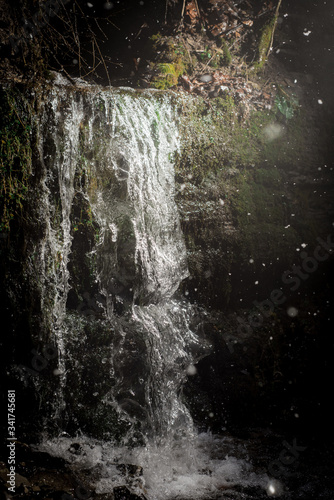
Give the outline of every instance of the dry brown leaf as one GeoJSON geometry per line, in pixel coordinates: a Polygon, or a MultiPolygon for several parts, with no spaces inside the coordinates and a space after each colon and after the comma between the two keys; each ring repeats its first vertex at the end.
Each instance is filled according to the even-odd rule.
{"type": "Polygon", "coordinates": [[[186,14],[190,17],[191,23],[191,24],[195,24],[197,21],[198,15],[195,3],[196,2],[192,1],[186,5],[186,14]]]}
{"type": "Polygon", "coordinates": [[[212,36],[217,36],[222,33],[226,31],[228,26],[226,21],[216,25],[210,29],[211,33],[214,35],[212,36]]]}

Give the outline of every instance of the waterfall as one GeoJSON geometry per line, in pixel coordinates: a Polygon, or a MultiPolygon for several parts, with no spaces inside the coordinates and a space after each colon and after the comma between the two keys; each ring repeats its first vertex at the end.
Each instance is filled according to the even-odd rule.
{"type": "Polygon", "coordinates": [[[172,439],[181,440],[192,435],[192,419],[179,394],[187,375],[187,368],[204,353],[193,325],[194,310],[183,298],[176,299],[175,294],[182,280],[188,275],[185,247],[174,197],[174,176],[173,157],[180,147],[176,109],[172,96],[159,92],[138,92],[128,89],[103,90],[93,87],[86,92],[55,85],[45,103],[39,132],[40,142],[39,149],[45,172],[42,186],[47,230],[40,244],[39,272],[43,274],[45,285],[44,302],[52,303],[49,319],[50,326],[59,354],[57,397],[54,404],[52,417],[57,419],[60,427],[95,432],[94,413],[102,415],[108,431],[99,430],[100,434],[130,444],[151,440],[157,443],[172,439]],[[91,367],[102,374],[98,382],[91,367]],[[85,250],[85,238],[91,242],[85,250]]]}
{"type": "Polygon", "coordinates": [[[51,328],[54,335],[53,342],[57,345],[59,358],[58,369],[59,382],[57,404],[55,408],[57,418],[65,406],[63,390],[66,384],[66,368],[65,364],[66,354],[65,339],[63,333],[63,325],[66,314],[66,305],[69,288],[69,277],[68,264],[70,259],[72,238],[71,233],[71,222],[70,218],[74,194],[74,179],[79,147],[79,127],[83,117],[83,104],[71,99],[69,109],[65,112],[60,108],[57,97],[53,95],[50,102],[50,109],[42,116],[40,135],[40,156],[46,167],[46,177],[43,184],[47,232],[47,236],[42,242],[41,254],[43,265],[43,276],[45,280],[45,294],[42,295],[42,300],[53,289],[53,303],[51,323],[51,328]],[[55,155],[47,155],[48,146],[47,141],[51,135],[55,146],[55,155]],[[56,181],[58,185],[54,191],[54,185],[56,181]],[[48,134],[43,133],[47,126],[48,134]]]}
{"type": "Polygon", "coordinates": [[[182,388],[188,375],[194,374],[196,361],[207,354],[207,347],[201,335],[197,311],[178,291],[181,281],[188,276],[185,247],[174,197],[174,156],[180,149],[177,109],[173,95],[158,91],[139,92],[129,89],[104,90],[88,86],[75,90],[57,81],[45,95],[38,130],[41,171],[38,214],[43,231],[29,264],[30,275],[38,276],[43,317],[40,340],[57,344],[58,366],[49,376],[49,389],[36,382],[36,388],[51,405],[46,405],[44,427],[49,431],[38,448],[60,456],[89,473],[90,488],[98,494],[109,494],[115,488],[127,485],[136,498],[154,500],[211,498],[230,482],[263,486],[268,479],[254,476],[245,460],[221,458],[222,440],[206,434],[197,437],[190,413],[182,399],[182,388]],[[124,476],[126,470],[144,471],[143,476],[130,473],[124,476]]]}

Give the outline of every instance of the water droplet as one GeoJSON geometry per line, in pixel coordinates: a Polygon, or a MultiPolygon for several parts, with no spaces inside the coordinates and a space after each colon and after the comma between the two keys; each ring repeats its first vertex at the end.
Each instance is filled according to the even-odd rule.
{"type": "Polygon", "coordinates": [[[296,317],[298,314],[298,309],[294,307],[289,307],[287,310],[287,312],[288,316],[292,317],[296,317]]]}
{"type": "Polygon", "coordinates": [[[202,75],[198,78],[199,80],[200,81],[204,83],[208,83],[212,81],[213,80],[213,76],[210,74],[204,74],[206,75],[202,75]]]}
{"type": "Polygon", "coordinates": [[[197,369],[194,365],[190,364],[192,365],[189,365],[186,371],[187,375],[193,376],[194,375],[197,373],[197,369]]]}

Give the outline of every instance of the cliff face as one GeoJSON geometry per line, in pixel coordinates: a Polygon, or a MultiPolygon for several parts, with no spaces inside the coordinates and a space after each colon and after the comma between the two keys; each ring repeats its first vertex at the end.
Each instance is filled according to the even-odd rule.
{"type": "Polygon", "coordinates": [[[302,100],[294,109],[292,101],[288,104],[295,115],[288,120],[281,112],[279,96],[270,109],[252,110],[246,119],[240,115],[243,109],[227,96],[211,100],[208,107],[202,106],[200,98],[186,103],[184,115],[184,147],[177,162],[176,173],[178,188],[177,199],[189,254],[190,272],[194,280],[186,282],[191,295],[202,303],[213,305],[225,311],[230,302],[233,308],[249,304],[252,297],[257,297],[257,278],[261,283],[261,292],[265,295],[283,271],[291,265],[298,254],[297,248],[305,241],[316,244],[316,238],[319,234],[326,238],[330,227],[330,218],[333,210],[328,187],[331,183],[330,166],[326,164],[326,149],[315,132],[317,120],[314,109],[302,100]],[[239,286],[243,279],[242,291],[235,288],[239,286]],[[245,304],[238,303],[241,297],[245,304]],[[322,172],[315,177],[315,171],[322,172]]]}
{"type": "MultiPolygon", "coordinates": [[[[91,435],[120,439],[129,434],[139,442],[149,420],[145,384],[152,370],[161,370],[148,355],[148,332],[165,326],[142,328],[152,322],[141,309],[130,321],[132,307],[149,307],[156,320],[168,321],[157,305],[175,292],[202,308],[201,318],[186,308],[179,317],[171,304],[168,314],[175,314],[174,320],[190,338],[173,337],[177,356],[180,371],[173,383],[175,391],[184,380],[185,363],[200,359],[197,375],[190,377],[184,392],[197,425],[208,426],[208,407],[214,415],[209,422],[219,430],[226,419],[231,427],[243,420],[240,404],[258,424],[260,406],[263,421],[271,417],[277,407],[283,410],[278,419],[290,423],[289,404],[300,404],[299,390],[304,382],[294,372],[299,370],[309,378],[311,352],[316,331],[321,328],[317,352],[311,363],[317,367],[329,340],[323,319],[308,324],[307,317],[321,308],[329,286],[318,288],[330,262],[331,228],[330,177],[326,175],[326,151],[314,132],[315,110],[304,101],[284,101],[293,116],[283,114],[280,100],[270,109],[251,109],[245,119],[244,109],[226,94],[207,103],[198,97],[155,91],[105,90],[87,86],[70,87],[57,77],[45,87],[13,89],[7,86],[2,89],[2,157],[7,157],[2,194],[2,303],[9,334],[3,341],[4,374],[22,395],[21,405],[31,402],[23,431],[39,430],[40,422],[32,424],[39,407],[47,420],[52,414],[57,425],[71,433],[79,427],[91,435]],[[175,181],[164,165],[175,167],[175,181]],[[320,169],[321,176],[314,177],[315,164],[320,169]],[[288,378],[295,382],[286,394],[288,378]],[[309,299],[316,289],[319,301],[309,299]]],[[[313,389],[304,406],[313,405],[313,389]]],[[[156,345],[157,353],[168,347],[156,345]]]]}
{"type": "MultiPolygon", "coordinates": [[[[93,64],[99,47],[96,40],[84,66],[75,55],[78,38],[60,60],[59,29],[67,13],[82,35],[85,25],[101,14],[103,30],[110,20],[108,10],[88,17],[89,5],[85,3],[83,17],[66,2],[55,17],[56,3],[45,13],[46,2],[22,2],[16,10],[3,1],[1,33],[2,71],[1,108],[1,307],[8,334],[2,339],[3,376],[22,394],[19,411],[28,412],[22,432],[39,431],[43,424],[38,411],[50,423],[52,415],[57,426],[73,434],[79,428],[94,436],[119,439],[131,435],[131,445],[141,441],[148,430],[161,428],[153,417],[155,404],[166,430],[166,415],[174,410],[175,421],[191,422],[179,392],[187,378],[184,395],[199,428],[221,428],[272,422],[295,426],[293,407],[305,415],[302,425],[306,428],[314,411],[320,421],[327,400],[322,382],[329,374],[332,277],[333,160],[332,153],[331,88],[327,81],[317,89],[315,68],[282,67],[300,41],[289,49],[290,32],[274,8],[247,1],[227,12],[204,1],[200,12],[189,7],[181,24],[181,3],[168,3],[168,23],[161,31],[157,21],[165,16],[165,2],[154,2],[156,18],[146,5],[142,24],[132,1],[130,9],[116,15],[123,37],[120,50],[109,41],[93,64]],[[90,86],[74,78],[85,75],[136,87],[152,87],[147,91],[90,86]],[[166,383],[170,407],[156,395],[162,388],[154,385],[154,369],[166,383]],[[264,66],[275,26],[279,48],[264,66]],[[197,369],[187,376],[187,365],[197,361],[197,369]],[[55,64],[67,79],[49,70],[55,64]],[[159,362],[149,354],[164,352],[159,362]]],[[[304,28],[291,5],[292,24],[304,28]]],[[[67,46],[78,33],[71,29],[66,34],[67,46]]],[[[91,47],[92,40],[84,38],[81,45],[91,47]]]]}
{"type": "Polygon", "coordinates": [[[175,95],[161,92],[139,92],[129,89],[107,89],[79,85],[74,89],[57,75],[49,87],[18,91],[7,86],[2,89],[3,122],[2,133],[3,182],[2,187],[2,283],[3,313],[8,325],[8,334],[3,340],[3,375],[20,395],[18,413],[31,401],[26,412],[25,423],[21,422],[20,433],[37,431],[43,426],[51,432],[61,429],[73,434],[80,428],[88,434],[135,444],[141,442],[146,434],[178,432],[178,421],[192,421],[178,394],[187,366],[203,355],[205,344],[199,345],[193,307],[181,298],[173,299],[181,281],[187,276],[186,250],[174,197],[175,185],[172,159],[179,148],[175,95]],[[39,408],[41,419],[35,418],[39,408]]]}

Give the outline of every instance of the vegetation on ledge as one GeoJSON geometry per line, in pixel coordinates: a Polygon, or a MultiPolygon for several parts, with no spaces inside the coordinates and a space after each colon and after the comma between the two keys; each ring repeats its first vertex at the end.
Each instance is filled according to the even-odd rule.
{"type": "Polygon", "coordinates": [[[246,117],[242,103],[237,104],[234,98],[229,94],[207,101],[198,97],[185,96],[181,114],[183,145],[181,152],[176,159],[177,200],[188,251],[188,259],[191,279],[185,282],[184,287],[193,299],[208,306],[226,310],[227,305],[235,306],[236,295],[241,292],[233,284],[239,283],[236,274],[243,280],[250,282],[249,274],[264,273],[263,262],[270,270],[267,275],[268,286],[272,286],[271,273],[280,274],[284,268],[290,265],[301,242],[315,238],[314,228],[308,202],[302,206],[299,201],[299,193],[302,198],[303,184],[298,182],[299,170],[307,173],[314,156],[309,152],[317,148],[308,133],[309,116],[297,104],[295,97],[287,94],[284,89],[279,89],[274,106],[270,109],[250,109],[246,117]],[[291,165],[295,170],[291,177],[291,165]]]}
{"type": "Polygon", "coordinates": [[[10,222],[16,215],[21,214],[23,207],[23,203],[27,194],[28,188],[28,181],[31,171],[32,156],[31,143],[31,130],[32,126],[28,103],[24,102],[18,92],[13,89],[0,88],[0,173],[1,177],[0,184],[0,232],[8,232],[10,229],[10,222]]]}

